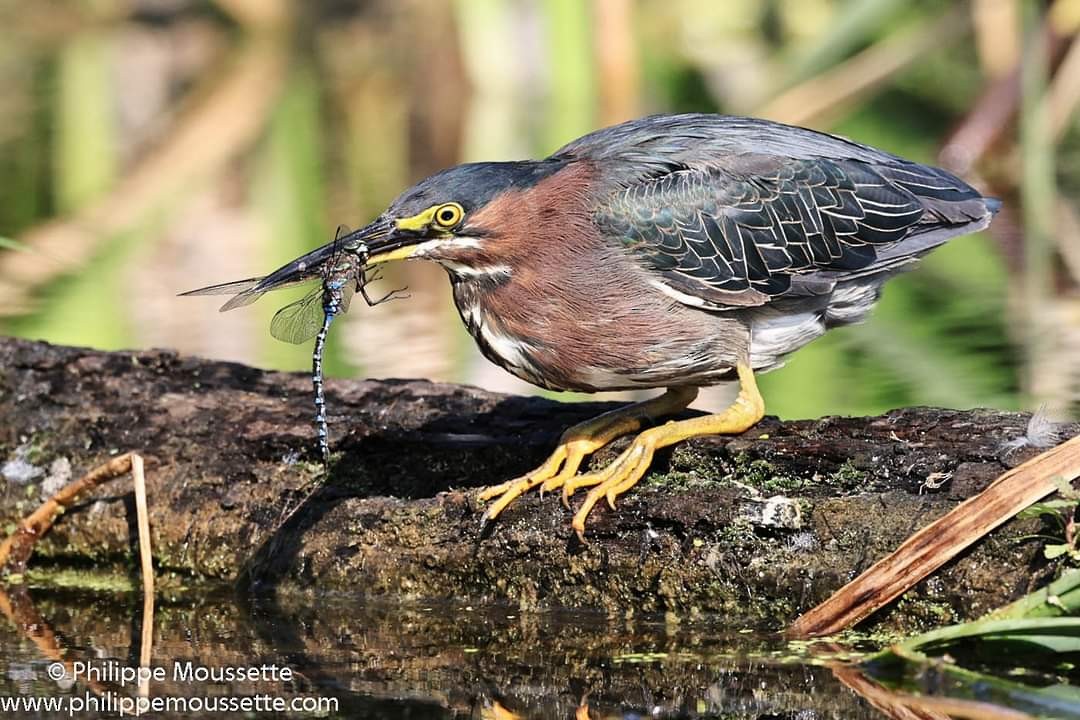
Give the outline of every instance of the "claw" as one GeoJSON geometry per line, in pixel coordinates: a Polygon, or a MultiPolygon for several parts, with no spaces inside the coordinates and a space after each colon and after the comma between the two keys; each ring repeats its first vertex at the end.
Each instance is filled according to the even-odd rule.
{"type": "Polygon", "coordinates": [[[644,468],[628,482],[628,473],[624,471],[625,453],[614,463],[601,471],[576,475],[585,457],[617,438],[640,429],[642,419],[678,411],[686,407],[697,394],[696,388],[670,388],[661,396],[605,414],[571,428],[564,433],[557,448],[539,468],[515,480],[482,490],[477,497],[481,501],[497,498],[484,512],[482,519],[485,523],[493,520],[520,495],[540,485],[540,497],[561,487],[563,505],[571,510],[569,499],[579,487],[596,486],[575,518],[574,528],[584,543],[584,518],[593,505],[610,489],[609,504],[614,509],[614,498],[633,485],[643,472],[644,468]]]}
{"type": "Polygon", "coordinates": [[[570,503],[570,497],[573,493],[573,489],[566,484],[564,484],[562,490],[561,497],[561,501],[564,507],[568,510],[572,510],[570,503]]]}
{"type": "Polygon", "coordinates": [[[568,474],[564,472],[559,475],[546,481],[540,488],[540,492],[543,493],[551,492],[564,486],[565,482],[568,478],[568,474]]]}
{"type": "Polygon", "coordinates": [[[482,500],[500,496],[483,514],[482,521],[492,521],[518,496],[539,485],[541,495],[562,486],[562,503],[570,510],[570,498],[579,487],[593,486],[574,516],[571,524],[580,541],[585,544],[585,522],[593,507],[603,498],[613,511],[616,507],[616,499],[635,485],[645,473],[652,461],[655,450],[701,435],[742,433],[763,417],[764,404],[756,385],[752,369],[745,363],[736,367],[741,386],[737,400],[725,411],[718,414],[670,422],[640,433],[615,461],[602,470],[575,475],[584,458],[617,437],[636,431],[642,419],[686,408],[696,395],[696,388],[671,388],[662,396],[599,417],[573,427],[564,434],[557,449],[540,468],[514,481],[483,490],[478,496],[482,500]]]}

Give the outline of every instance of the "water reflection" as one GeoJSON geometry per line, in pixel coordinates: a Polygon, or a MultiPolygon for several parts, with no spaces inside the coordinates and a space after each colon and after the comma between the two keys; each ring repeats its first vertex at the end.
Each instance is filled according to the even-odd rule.
{"type": "MultiPolygon", "coordinates": [[[[584,702],[591,718],[758,716],[877,717],[820,663],[799,655],[776,638],[727,630],[710,623],[665,623],[661,620],[617,619],[578,613],[517,614],[513,609],[460,606],[393,607],[361,604],[347,599],[288,600],[246,599],[214,594],[161,603],[155,620],[152,667],[165,667],[170,677],[150,683],[149,696],[201,695],[220,696],[265,694],[277,697],[334,697],[340,706],[331,716],[391,718],[573,718],[584,702]],[[173,675],[173,663],[211,669],[276,665],[279,680],[199,681],[173,675]],[[279,681],[285,667],[294,675],[288,682],[279,681]]],[[[139,667],[139,602],[127,597],[54,592],[22,594],[22,616],[31,635],[55,632],[66,660],[101,668],[107,665],[139,667]],[[36,619],[27,614],[31,594],[36,604],[36,619]]],[[[133,694],[113,680],[91,688],[84,681],[50,681],[48,665],[54,657],[7,623],[0,625],[2,644],[0,696],[80,697],[88,690],[133,694]]]]}

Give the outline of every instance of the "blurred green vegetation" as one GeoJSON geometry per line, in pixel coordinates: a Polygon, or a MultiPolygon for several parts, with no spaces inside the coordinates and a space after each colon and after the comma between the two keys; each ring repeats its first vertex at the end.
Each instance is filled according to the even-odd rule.
{"type": "MultiPolygon", "coordinates": [[[[1080,374],[1079,270],[1068,259],[1077,234],[1056,230],[1057,212],[1074,204],[1055,189],[1080,187],[1080,148],[1069,90],[1080,82],[1068,73],[1076,2],[905,3],[898,0],[730,0],[721,4],[677,0],[460,0],[455,3],[328,0],[307,3],[192,0],[57,2],[27,7],[0,0],[5,42],[0,44],[0,170],[0,281],[0,332],[109,349],[157,345],[276,368],[306,369],[311,348],[278,344],[267,333],[268,318],[291,297],[266,298],[254,308],[219,316],[213,300],[176,299],[179,290],[263,273],[330,238],[337,224],[361,225],[407,184],[454,162],[542,155],[596,127],[647,113],[697,110],[759,115],[836,132],[921,162],[946,165],[942,147],[959,148],[959,171],[992,195],[1039,204],[1041,215],[1004,211],[994,233],[958,239],[931,255],[919,270],[893,280],[869,323],[835,331],[791,357],[787,367],[761,378],[770,411],[786,417],[873,413],[912,404],[1020,408],[1047,401],[1055,414],[1075,413],[1080,374]],[[1023,62],[1048,26],[1053,60],[1033,70],[1023,62]],[[1023,66],[1024,87],[994,103],[981,100],[1023,66]],[[1044,100],[1060,89],[1063,127],[1051,137],[1054,108],[1044,100]],[[993,143],[971,141],[981,123],[989,125],[993,143]],[[1032,227],[1041,244],[1025,245],[1032,227]]],[[[327,367],[330,375],[423,376],[523,390],[480,359],[453,312],[441,272],[409,265],[394,269],[386,283],[409,286],[413,298],[371,310],[358,308],[333,328],[327,367]]]]}

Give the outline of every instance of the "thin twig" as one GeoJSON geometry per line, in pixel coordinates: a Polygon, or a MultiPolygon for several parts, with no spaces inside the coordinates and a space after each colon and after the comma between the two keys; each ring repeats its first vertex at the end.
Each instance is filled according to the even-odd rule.
{"type": "Polygon", "coordinates": [[[152,596],[154,591],[154,583],[147,502],[143,459],[137,454],[131,454],[131,469],[133,480],[139,538],[142,581],[144,593],[152,596]]]}
{"type": "MultiPolygon", "coordinates": [[[[143,626],[140,662],[144,667],[149,665],[153,623],[153,594],[154,588],[151,547],[143,459],[136,453],[124,453],[97,467],[59,490],[19,523],[17,529],[0,544],[0,569],[9,575],[22,573],[35,544],[51,527],[61,512],[74,503],[82,493],[130,471],[134,484],[144,595],[143,626]]],[[[73,675],[73,665],[49,626],[37,613],[23,588],[15,588],[10,593],[0,585],[0,612],[38,647],[44,657],[64,664],[69,675],[73,675]]],[[[99,696],[104,690],[100,683],[88,679],[89,688],[99,696]]],[[[140,693],[147,695],[149,690],[140,681],[140,693]]]]}
{"type": "Polygon", "coordinates": [[[151,545],[143,458],[139,454],[129,452],[118,456],[95,468],[76,480],[69,483],[55,493],[19,523],[15,531],[0,543],[0,569],[9,573],[19,573],[24,570],[34,545],[51,527],[61,512],[75,502],[81,494],[110,480],[131,472],[134,487],[143,589],[145,595],[153,596],[154,586],[151,545]]]}
{"type": "Polygon", "coordinates": [[[19,572],[23,570],[35,543],[51,526],[60,512],[71,505],[80,494],[107,481],[125,474],[131,470],[133,453],[126,453],[112,459],[87,473],[77,480],[67,484],[29,515],[20,522],[18,528],[0,544],[0,568],[13,572],[19,572]]]}
{"type": "MultiPolygon", "coordinates": [[[[143,595],[143,608],[140,644],[140,668],[149,668],[151,660],[153,640],[154,614],[154,580],[147,500],[143,459],[137,454],[131,454],[131,469],[133,480],[139,541],[143,595]]],[[[140,697],[149,697],[149,674],[140,674],[138,693],[140,697]]]]}

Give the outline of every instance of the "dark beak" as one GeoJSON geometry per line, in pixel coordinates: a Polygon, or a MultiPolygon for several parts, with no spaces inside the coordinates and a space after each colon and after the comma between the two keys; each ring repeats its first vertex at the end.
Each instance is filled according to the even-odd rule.
{"type": "Polygon", "coordinates": [[[262,279],[251,291],[256,292],[263,292],[321,277],[326,263],[331,260],[339,253],[351,253],[360,256],[368,262],[377,249],[394,244],[394,223],[383,215],[374,221],[363,228],[345,233],[339,232],[335,240],[308,253],[276,270],[262,279]]]}
{"type": "Polygon", "coordinates": [[[211,286],[183,293],[181,295],[237,294],[221,307],[221,312],[250,304],[266,292],[321,278],[327,263],[340,253],[351,253],[360,256],[364,264],[373,264],[391,259],[403,249],[414,244],[418,237],[413,233],[398,231],[392,219],[386,216],[381,216],[363,228],[347,233],[340,232],[334,240],[294,260],[263,277],[211,286]]]}

